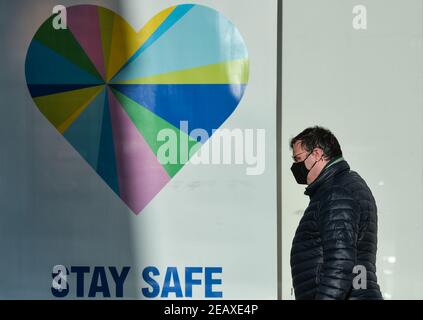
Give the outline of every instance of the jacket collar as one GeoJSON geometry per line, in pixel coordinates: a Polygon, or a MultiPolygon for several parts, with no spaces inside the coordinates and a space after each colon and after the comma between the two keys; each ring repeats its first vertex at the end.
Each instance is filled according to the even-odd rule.
{"type": "Polygon", "coordinates": [[[328,162],[319,175],[305,190],[304,194],[309,196],[313,196],[320,187],[326,182],[332,178],[340,173],[345,171],[350,170],[350,167],[346,161],[338,158],[328,162]]]}

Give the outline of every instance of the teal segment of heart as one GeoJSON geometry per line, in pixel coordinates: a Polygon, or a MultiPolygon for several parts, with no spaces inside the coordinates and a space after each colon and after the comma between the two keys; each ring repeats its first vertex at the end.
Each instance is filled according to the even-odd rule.
{"type": "Polygon", "coordinates": [[[114,77],[113,82],[117,83],[121,81],[142,77],[165,73],[178,70],[190,69],[195,67],[248,58],[248,54],[246,46],[242,37],[237,28],[228,20],[216,11],[204,6],[196,5],[179,21],[146,50],[141,53],[137,52],[134,56],[136,57],[127,67],[114,77]]]}

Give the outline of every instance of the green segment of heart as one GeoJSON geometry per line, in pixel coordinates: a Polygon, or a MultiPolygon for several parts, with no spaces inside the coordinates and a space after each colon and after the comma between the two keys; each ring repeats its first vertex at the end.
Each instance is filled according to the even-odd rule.
{"type": "Polygon", "coordinates": [[[67,59],[90,73],[100,79],[102,78],[93,64],[85,53],[83,49],[69,29],[60,29],[56,30],[53,26],[53,22],[54,16],[52,16],[43,24],[37,32],[34,38],[67,59]]]}
{"type": "Polygon", "coordinates": [[[168,152],[174,152],[178,163],[167,163],[163,165],[170,177],[173,177],[185,164],[189,159],[189,152],[194,148],[198,148],[202,145],[190,137],[187,133],[183,132],[177,128],[148,110],[134,101],[117,91],[112,89],[112,91],[139,131],[143,136],[153,151],[156,155],[159,153],[159,149],[164,147],[164,141],[158,141],[159,132],[169,132],[170,139],[173,137],[176,143],[168,152]],[[169,131],[164,131],[162,130],[171,130],[169,131]]]}

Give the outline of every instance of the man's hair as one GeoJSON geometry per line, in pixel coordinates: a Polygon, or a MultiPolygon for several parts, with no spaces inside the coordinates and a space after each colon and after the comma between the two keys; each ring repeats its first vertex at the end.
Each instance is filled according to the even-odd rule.
{"type": "Polygon", "coordinates": [[[332,132],[325,128],[317,126],[304,129],[300,134],[291,139],[290,143],[290,147],[293,148],[294,144],[300,141],[302,148],[309,152],[310,152],[317,147],[323,150],[324,156],[326,160],[331,160],[334,158],[342,156],[341,148],[337,139],[332,133],[332,132]]]}

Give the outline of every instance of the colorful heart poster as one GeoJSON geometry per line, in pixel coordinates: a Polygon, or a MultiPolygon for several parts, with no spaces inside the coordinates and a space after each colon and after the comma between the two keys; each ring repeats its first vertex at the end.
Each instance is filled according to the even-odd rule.
{"type": "Polygon", "coordinates": [[[177,144],[187,143],[190,149],[198,150],[205,141],[199,142],[180,126],[181,121],[186,121],[191,129],[204,129],[209,136],[227,120],[238,106],[245,91],[249,75],[249,62],[247,49],[243,39],[236,27],[227,19],[214,9],[200,5],[185,4],[170,7],[158,13],[138,33],[119,15],[105,8],[92,5],[80,5],[67,8],[67,29],[55,29],[53,23],[54,15],[45,21],[36,33],[29,47],[26,62],[26,80],[31,94],[38,109],[134,213],[139,214],[148,204],[184,166],[186,162],[164,163],[156,156],[163,145],[158,136],[162,130],[171,130],[177,138],[177,144]]]}

